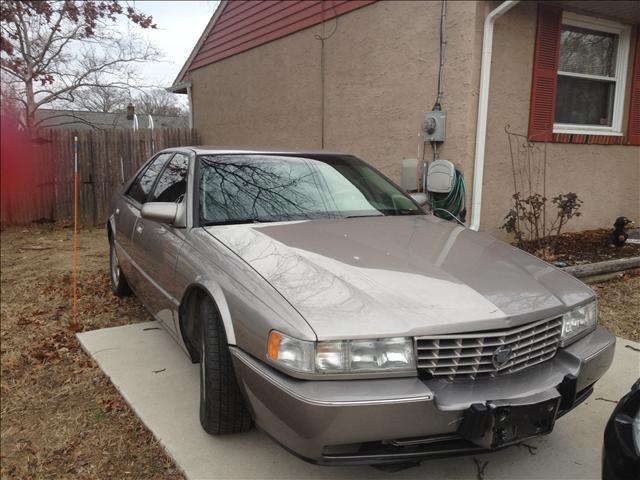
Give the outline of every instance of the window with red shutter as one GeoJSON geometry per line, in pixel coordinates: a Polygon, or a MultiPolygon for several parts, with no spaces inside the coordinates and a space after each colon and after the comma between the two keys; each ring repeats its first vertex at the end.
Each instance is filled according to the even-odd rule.
{"type": "Polygon", "coordinates": [[[630,101],[627,139],[629,144],[634,145],[640,145],[640,26],[638,29],[636,36],[635,48],[634,69],[632,73],[632,83],[630,91],[630,101]]]}
{"type": "Polygon", "coordinates": [[[616,22],[562,11],[559,7],[541,3],[538,8],[537,29],[536,33],[528,136],[531,141],[567,141],[575,143],[596,143],[619,144],[624,142],[623,127],[623,114],[625,107],[625,85],[628,71],[630,39],[630,27],[616,22]]]}

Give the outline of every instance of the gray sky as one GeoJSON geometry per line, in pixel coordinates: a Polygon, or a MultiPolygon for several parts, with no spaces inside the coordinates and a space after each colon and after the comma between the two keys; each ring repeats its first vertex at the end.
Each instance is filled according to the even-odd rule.
{"type": "MultiPolygon", "coordinates": [[[[142,72],[149,81],[165,86],[171,85],[203,31],[220,1],[203,1],[136,1],[135,5],[137,9],[152,16],[158,28],[154,30],[148,30],[135,29],[152,43],[164,52],[166,61],[147,64],[143,65],[142,72]]],[[[123,28],[126,28],[123,21],[123,28]]]]}

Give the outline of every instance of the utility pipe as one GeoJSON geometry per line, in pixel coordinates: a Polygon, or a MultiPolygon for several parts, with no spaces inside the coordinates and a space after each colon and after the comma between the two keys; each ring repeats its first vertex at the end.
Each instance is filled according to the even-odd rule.
{"type": "Polygon", "coordinates": [[[192,91],[192,87],[190,83],[187,86],[188,101],[189,107],[189,117],[188,115],[189,123],[189,128],[193,130],[193,108],[192,91]]]}
{"type": "Polygon", "coordinates": [[[148,114],[148,127],[150,131],[150,135],[151,151],[152,154],[155,154],[155,150],[154,129],[154,122],[153,118],[151,114],[148,114]]]}
{"type": "Polygon", "coordinates": [[[493,35],[495,20],[519,3],[519,0],[514,1],[505,1],[489,13],[485,19],[483,36],[479,94],[478,103],[473,181],[471,222],[469,228],[473,230],[479,230],[480,225],[483,181],[486,139],[486,125],[487,121],[492,52],[493,35]]]}

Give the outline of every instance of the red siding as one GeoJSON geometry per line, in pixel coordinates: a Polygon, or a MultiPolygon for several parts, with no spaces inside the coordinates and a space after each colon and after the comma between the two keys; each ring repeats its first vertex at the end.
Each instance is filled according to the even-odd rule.
{"type": "Polygon", "coordinates": [[[262,1],[242,0],[234,0],[226,3],[223,10],[189,66],[188,70],[193,70],[256,47],[301,30],[308,28],[372,3],[376,0],[322,0],[318,1],[302,0],[266,0],[262,1]]]}
{"type": "Polygon", "coordinates": [[[533,72],[528,135],[530,141],[553,141],[553,127],[555,110],[560,39],[560,30],[562,14],[562,10],[555,6],[541,3],[538,8],[538,15],[533,67],[533,72]]]}
{"type": "Polygon", "coordinates": [[[634,69],[632,73],[632,77],[630,93],[630,102],[628,128],[628,143],[634,145],[640,145],[640,27],[636,27],[638,28],[635,45],[635,50],[634,69]]]}

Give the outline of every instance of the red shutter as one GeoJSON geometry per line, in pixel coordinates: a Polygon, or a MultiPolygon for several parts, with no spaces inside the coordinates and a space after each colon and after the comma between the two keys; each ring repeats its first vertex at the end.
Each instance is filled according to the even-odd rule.
{"type": "Polygon", "coordinates": [[[546,4],[539,4],[538,9],[537,28],[536,32],[529,120],[528,138],[532,141],[553,141],[553,125],[555,111],[560,40],[560,28],[562,16],[561,8],[546,4]]]}
{"type": "Polygon", "coordinates": [[[634,145],[640,145],[640,27],[638,25],[635,45],[634,68],[632,75],[630,94],[630,102],[627,139],[629,144],[634,145]]]}

